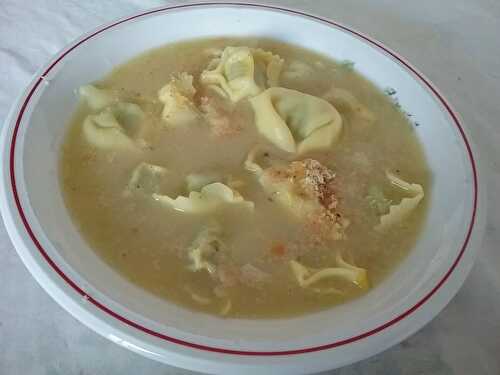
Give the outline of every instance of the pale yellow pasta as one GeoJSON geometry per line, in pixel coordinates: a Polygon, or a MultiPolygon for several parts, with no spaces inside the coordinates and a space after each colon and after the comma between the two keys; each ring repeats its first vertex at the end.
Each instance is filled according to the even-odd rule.
{"type": "Polygon", "coordinates": [[[254,206],[253,202],[245,200],[237,191],[220,182],[215,182],[205,186],[199,191],[191,191],[188,196],[179,196],[174,199],[167,195],[153,194],[153,198],[159,202],[176,210],[187,213],[194,213],[198,214],[207,213],[215,210],[220,206],[225,204],[236,205],[247,210],[253,210],[254,206]]]}
{"type": "Polygon", "coordinates": [[[205,270],[210,274],[215,274],[216,270],[216,265],[210,259],[217,251],[223,247],[222,243],[220,241],[219,237],[221,233],[221,228],[217,225],[211,225],[201,231],[197,236],[188,252],[188,257],[191,263],[188,268],[193,271],[198,271],[205,270]]]}
{"type": "Polygon", "coordinates": [[[332,86],[323,96],[324,99],[332,103],[335,107],[341,111],[345,110],[349,112],[363,120],[369,124],[375,123],[376,118],[373,112],[371,111],[365,106],[349,91],[345,89],[339,88],[332,86]]]}
{"type": "Polygon", "coordinates": [[[83,126],[83,134],[87,141],[94,146],[101,149],[112,150],[122,150],[126,149],[131,150],[135,149],[139,147],[133,138],[139,131],[144,117],[144,113],[138,105],[130,103],[117,103],[103,109],[100,113],[93,115],[88,115],[84,121],[83,126]]]}
{"type": "Polygon", "coordinates": [[[318,269],[307,267],[295,260],[290,260],[290,266],[295,277],[298,283],[301,287],[306,288],[316,283],[330,279],[340,279],[354,284],[362,289],[367,289],[369,286],[366,270],[345,262],[338,253],[336,259],[337,263],[337,267],[329,267],[318,269]]]}
{"type": "Polygon", "coordinates": [[[178,76],[172,78],[170,82],[161,88],[158,93],[158,98],[163,104],[162,119],[167,126],[183,126],[188,125],[196,121],[199,117],[199,113],[193,102],[193,98],[196,92],[196,91],[193,85],[193,76],[182,71],[178,76]]]}
{"type": "Polygon", "coordinates": [[[302,154],[312,151],[325,149],[332,145],[340,134],[342,127],[342,120],[336,109],[329,103],[323,99],[294,90],[277,87],[268,89],[254,98],[250,99],[255,115],[256,126],[261,134],[278,147],[288,152],[302,154]]]}
{"type": "Polygon", "coordinates": [[[196,173],[192,173],[186,176],[186,185],[188,191],[198,191],[202,189],[206,185],[220,181],[223,179],[221,173],[214,172],[196,173]]]}
{"type": "Polygon", "coordinates": [[[289,63],[286,66],[283,73],[283,78],[287,80],[306,80],[311,77],[314,73],[314,69],[307,63],[303,62],[299,60],[294,60],[289,63]]]}
{"type": "Polygon", "coordinates": [[[269,160],[271,166],[264,168],[258,164],[257,158],[262,149],[258,146],[249,153],[244,163],[245,168],[256,176],[264,191],[270,196],[273,201],[281,205],[293,215],[299,218],[311,221],[318,225],[326,227],[330,238],[337,240],[343,239],[345,230],[349,225],[349,220],[336,213],[336,198],[332,188],[335,174],[316,160],[310,159],[289,162],[273,159],[269,160]]]}
{"type": "Polygon", "coordinates": [[[256,82],[258,86],[262,88],[279,86],[279,82],[283,64],[284,60],[280,57],[268,51],[258,48],[251,49],[254,60],[255,68],[254,76],[256,82]]]}
{"type": "Polygon", "coordinates": [[[99,111],[112,104],[116,99],[108,90],[100,89],[92,85],[84,85],[79,88],[78,92],[80,97],[88,106],[88,107],[94,111],[99,111]]]}
{"type": "Polygon", "coordinates": [[[267,87],[277,85],[283,61],[280,57],[259,49],[254,49],[247,47],[226,47],[223,52],[220,58],[218,57],[211,62],[207,70],[203,71],[200,77],[201,83],[208,86],[220,94],[221,96],[229,98],[233,102],[237,102],[241,99],[254,96],[258,94],[267,87]]]}
{"type": "Polygon", "coordinates": [[[380,223],[375,226],[375,230],[379,232],[385,232],[393,226],[402,222],[413,212],[423,198],[424,196],[424,191],[421,185],[413,183],[409,183],[396,176],[396,175],[390,172],[386,172],[386,175],[392,185],[403,191],[409,196],[402,199],[399,204],[391,205],[388,213],[380,217],[380,223]]]}
{"type": "Polygon", "coordinates": [[[127,194],[132,194],[139,193],[148,196],[152,196],[152,194],[160,192],[161,183],[168,173],[166,168],[148,163],[141,162],[133,171],[125,192],[127,194]]]}

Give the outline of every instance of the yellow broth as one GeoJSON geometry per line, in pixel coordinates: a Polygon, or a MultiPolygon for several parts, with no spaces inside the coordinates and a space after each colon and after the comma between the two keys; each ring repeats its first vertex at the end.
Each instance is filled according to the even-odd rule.
{"type": "Polygon", "coordinates": [[[287,262],[293,258],[317,269],[334,265],[334,250],[342,250],[355,265],[366,269],[371,287],[375,286],[397,266],[413,246],[422,226],[428,198],[429,172],[413,126],[389,96],[360,75],[347,64],[337,62],[304,49],[270,40],[254,39],[207,39],[172,44],[148,52],[116,68],[97,85],[102,88],[110,89],[122,100],[138,104],[146,114],[144,139],[152,146],[140,153],[97,150],[82,138],[82,123],[90,110],[83,104],[71,120],[61,154],[61,180],[66,204],[78,229],[94,250],[114,269],[149,292],[186,307],[219,315],[228,299],[232,302],[227,316],[247,318],[288,317],[328,308],[364,293],[354,285],[338,281],[342,293],[320,294],[299,286],[287,262]],[[202,96],[218,96],[201,86],[197,78],[212,58],[206,50],[240,45],[258,47],[279,55],[287,62],[300,61],[313,68],[304,79],[281,77],[281,86],[320,96],[333,86],[348,90],[374,115],[375,121],[369,125],[352,111],[337,106],[343,120],[342,137],[328,150],[307,155],[332,169],[336,176],[336,187],[342,213],[350,222],[345,239],[332,241],[328,248],[307,248],[307,231],[299,220],[265,194],[254,176],[242,167],[248,153],[255,144],[268,142],[256,130],[253,113],[248,100],[239,101],[231,115],[231,123],[237,125],[238,132],[218,137],[204,121],[189,127],[166,128],[161,125],[162,104],[157,100],[157,91],[177,72],[187,72],[195,76],[195,103],[199,103],[202,96]],[[244,198],[255,203],[253,214],[242,213],[237,207],[224,207],[209,215],[187,214],[170,209],[147,197],[123,195],[133,169],[142,161],[165,167],[170,171],[165,189],[176,194],[187,195],[184,180],[189,173],[215,171],[241,181],[244,185],[238,190],[244,198]],[[220,299],[213,293],[218,284],[206,271],[194,272],[188,268],[187,250],[199,231],[211,221],[217,221],[224,230],[224,240],[230,251],[230,265],[236,270],[249,263],[271,275],[270,281],[257,285],[241,282],[224,289],[225,297],[220,299]],[[422,185],[427,195],[414,212],[404,221],[383,235],[373,230],[380,216],[371,206],[368,198],[370,186],[379,186],[393,203],[399,202],[404,196],[392,189],[385,175],[388,169],[405,180],[422,185]],[[287,252],[284,256],[272,252],[276,246],[283,246],[287,252]],[[203,303],[193,298],[193,293],[203,298],[203,303]]]}

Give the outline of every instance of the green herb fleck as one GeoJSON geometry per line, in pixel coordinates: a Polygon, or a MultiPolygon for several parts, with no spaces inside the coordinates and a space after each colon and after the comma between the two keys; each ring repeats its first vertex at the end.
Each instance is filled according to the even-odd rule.
{"type": "Polygon", "coordinates": [[[339,65],[340,65],[341,68],[351,71],[354,69],[355,63],[353,61],[346,59],[347,60],[342,60],[339,65]]]}
{"type": "Polygon", "coordinates": [[[394,88],[388,87],[384,89],[384,93],[389,96],[392,96],[396,94],[397,92],[394,88]]]}

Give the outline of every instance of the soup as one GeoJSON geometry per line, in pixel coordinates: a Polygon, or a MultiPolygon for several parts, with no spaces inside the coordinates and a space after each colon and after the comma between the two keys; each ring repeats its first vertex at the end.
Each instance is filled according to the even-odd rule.
{"type": "Polygon", "coordinates": [[[61,180],[66,204],[76,225],[91,247],[114,269],[149,292],[186,307],[221,316],[245,318],[288,317],[328,308],[366,293],[391,272],[412,248],[424,220],[428,196],[429,172],[412,123],[391,97],[394,92],[383,92],[356,72],[352,62],[338,62],[307,50],[272,40],[219,38],[189,41],[154,49],[118,67],[101,81],[79,88],[80,106],[72,119],[61,154],[61,180]]]}

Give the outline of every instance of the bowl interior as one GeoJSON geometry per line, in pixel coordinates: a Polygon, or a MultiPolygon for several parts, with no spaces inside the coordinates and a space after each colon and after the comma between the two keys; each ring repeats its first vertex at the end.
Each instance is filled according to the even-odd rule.
{"type": "MultiPolygon", "coordinates": [[[[17,186],[23,208],[34,233],[49,256],[66,275],[90,295],[115,312],[150,329],[189,341],[248,350],[276,350],[322,344],[349,337],[389,320],[409,308],[434,287],[455,259],[464,240],[472,208],[472,176],[463,141],[448,112],[415,75],[388,54],[355,35],[319,21],[271,10],[232,7],[232,5],[155,13],[115,26],[81,43],[51,69],[29,103],[19,130],[16,152],[17,186]],[[363,297],[332,309],[296,318],[277,320],[245,320],[221,319],[190,311],[155,297],[127,281],[106,264],[89,248],[72,223],[62,198],[58,177],[59,152],[69,119],[77,104],[75,89],[84,84],[99,79],[115,66],[146,50],[171,42],[206,36],[250,36],[272,38],[308,48],[339,60],[347,59],[355,62],[355,68],[382,89],[389,87],[395,88],[400,105],[420,124],[414,131],[422,143],[433,175],[428,216],[421,235],[414,249],[390,277],[363,297]]],[[[55,274],[56,283],[65,283],[55,274]]]]}

